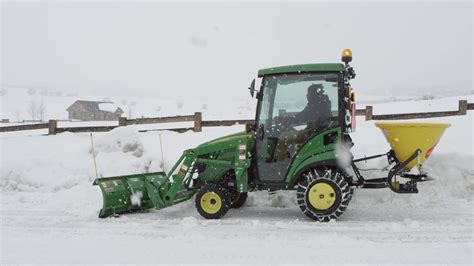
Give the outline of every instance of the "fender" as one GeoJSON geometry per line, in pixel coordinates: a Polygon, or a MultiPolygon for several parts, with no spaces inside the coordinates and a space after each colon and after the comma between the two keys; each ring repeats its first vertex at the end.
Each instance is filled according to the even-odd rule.
{"type": "Polygon", "coordinates": [[[320,154],[310,157],[298,165],[297,167],[293,173],[295,173],[288,179],[289,185],[290,183],[292,188],[296,183],[298,179],[298,178],[302,173],[310,168],[314,167],[323,166],[332,166],[337,167],[337,160],[333,158],[334,151],[330,151],[323,154],[320,154]]]}
{"type": "Polygon", "coordinates": [[[316,164],[319,162],[336,161],[336,142],[340,141],[342,136],[341,131],[341,127],[335,127],[319,132],[305,143],[303,145],[298,152],[293,158],[286,176],[285,181],[286,184],[293,184],[295,179],[300,171],[307,166],[316,164]],[[330,142],[327,142],[328,136],[335,136],[335,138],[332,138],[330,142]]]}
{"type": "Polygon", "coordinates": [[[320,166],[324,166],[337,167],[337,161],[335,160],[322,160],[324,161],[319,161],[312,163],[308,164],[300,169],[294,176],[294,177],[292,180],[291,187],[294,187],[296,184],[300,175],[306,171],[311,168],[315,168],[320,166]]]}

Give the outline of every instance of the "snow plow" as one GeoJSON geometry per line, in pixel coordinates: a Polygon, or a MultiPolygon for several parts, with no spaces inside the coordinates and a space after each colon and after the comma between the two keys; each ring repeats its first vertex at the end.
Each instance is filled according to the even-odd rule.
{"type": "Polygon", "coordinates": [[[349,64],[352,60],[352,52],[346,48],[341,55],[343,63],[294,65],[262,69],[257,72],[262,81],[259,89],[255,89],[255,79],[250,86],[250,94],[258,100],[255,124],[246,126],[245,132],[235,134],[204,143],[193,149],[186,150],[168,173],[160,172],[135,175],[98,178],[93,182],[100,187],[103,195],[103,207],[99,214],[100,218],[152,208],[161,209],[195,197],[195,206],[200,215],[208,219],[222,218],[231,208],[243,207],[249,192],[260,190],[295,190],[298,204],[302,212],[311,219],[323,222],[338,218],[347,208],[355,188],[388,188],[397,193],[418,193],[417,183],[433,179],[421,167],[431,153],[449,124],[409,123],[377,123],[392,148],[387,153],[357,159],[353,158],[350,149],[354,144],[349,134],[355,131],[355,95],[349,81],[355,78],[355,71],[349,64]],[[390,168],[385,177],[368,179],[361,175],[356,163],[386,156],[390,168]]]}

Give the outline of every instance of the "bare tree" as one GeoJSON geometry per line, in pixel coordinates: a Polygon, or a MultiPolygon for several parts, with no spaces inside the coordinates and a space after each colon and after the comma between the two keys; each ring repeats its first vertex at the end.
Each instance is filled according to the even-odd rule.
{"type": "Polygon", "coordinates": [[[133,108],[130,106],[128,106],[128,119],[132,119],[133,112],[133,108]]]}
{"type": "Polygon", "coordinates": [[[29,104],[27,111],[29,115],[30,115],[32,120],[35,120],[36,116],[37,106],[36,101],[35,101],[32,99],[29,104]]]}
{"type": "Polygon", "coordinates": [[[43,99],[41,99],[41,101],[37,108],[37,112],[39,116],[40,121],[43,121],[43,119],[46,113],[46,106],[43,99]]]}

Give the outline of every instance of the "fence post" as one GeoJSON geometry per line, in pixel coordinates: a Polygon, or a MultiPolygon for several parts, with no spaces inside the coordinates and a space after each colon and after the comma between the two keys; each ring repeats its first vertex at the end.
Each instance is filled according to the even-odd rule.
{"type": "Polygon", "coordinates": [[[124,126],[128,125],[127,124],[127,118],[125,117],[119,117],[119,127],[124,126]]]}
{"type": "Polygon", "coordinates": [[[48,131],[48,135],[56,135],[57,127],[57,120],[49,120],[48,131]]]}
{"type": "Polygon", "coordinates": [[[202,130],[202,113],[200,112],[195,112],[194,115],[194,132],[201,132],[202,130]]]}
{"type": "Polygon", "coordinates": [[[366,106],[365,111],[365,120],[367,121],[372,120],[373,114],[373,107],[371,106],[366,106]]]}
{"type": "Polygon", "coordinates": [[[468,105],[467,100],[459,100],[459,105],[458,114],[461,115],[466,115],[467,113],[467,109],[468,105]]]}

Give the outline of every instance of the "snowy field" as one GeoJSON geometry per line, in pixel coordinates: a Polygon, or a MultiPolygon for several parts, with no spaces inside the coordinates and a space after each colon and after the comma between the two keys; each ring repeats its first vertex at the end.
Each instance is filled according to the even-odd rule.
{"type": "MultiPolygon", "coordinates": [[[[388,190],[357,190],[348,209],[337,222],[316,223],[305,218],[296,204],[294,192],[251,192],[248,202],[242,209],[229,211],[223,219],[215,221],[204,220],[195,210],[193,200],[165,209],[121,216],[117,218],[97,219],[102,203],[100,188],[91,185],[95,177],[89,134],[62,133],[55,136],[43,136],[44,130],[0,134],[1,155],[0,164],[1,209],[0,264],[33,263],[131,264],[146,263],[194,263],[209,264],[240,263],[251,264],[300,263],[391,264],[395,263],[454,264],[472,265],[474,253],[473,201],[474,185],[474,167],[473,112],[469,111],[467,116],[427,119],[423,122],[447,122],[451,124],[425,167],[436,181],[419,184],[420,193],[415,195],[394,194],[388,190]]],[[[185,132],[181,134],[167,131],[138,133],[139,127],[119,128],[110,132],[94,134],[99,175],[103,176],[158,171],[163,163],[165,171],[172,166],[183,150],[220,136],[244,130],[243,126],[204,128],[202,133],[185,132]],[[160,133],[163,141],[164,159],[160,154],[160,133]]],[[[225,119],[254,118],[254,101],[247,101],[223,104],[183,102],[181,109],[175,101],[146,100],[142,102],[136,100],[144,111],[132,110],[138,114],[162,115],[189,114],[201,110],[205,119],[225,119]]],[[[378,99],[374,103],[374,114],[436,110],[456,110],[458,101],[462,98],[474,103],[473,95],[420,101],[389,102],[378,99]]],[[[352,150],[356,157],[388,152],[389,147],[379,129],[359,116],[357,132],[353,134],[355,146],[352,150]]],[[[63,99],[48,97],[49,115],[66,116],[64,109],[69,104],[63,99]]],[[[2,101],[3,118],[16,114],[12,99],[2,101]]],[[[386,162],[382,159],[360,168],[383,168],[386,162]]]]}

